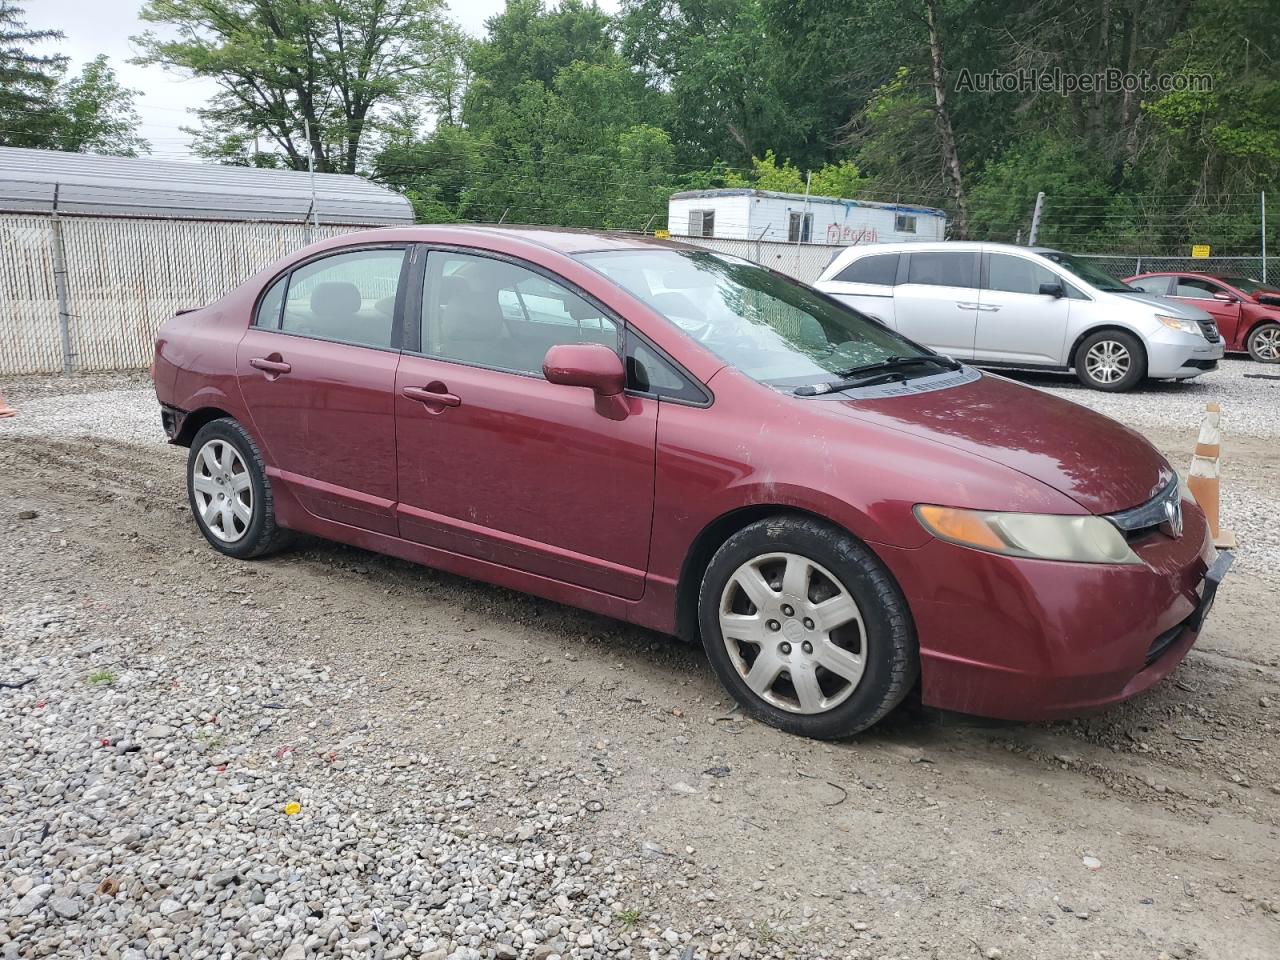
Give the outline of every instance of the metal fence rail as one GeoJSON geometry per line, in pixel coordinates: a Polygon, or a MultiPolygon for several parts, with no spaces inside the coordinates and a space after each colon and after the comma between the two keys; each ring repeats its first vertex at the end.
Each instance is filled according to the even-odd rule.
{"type": "Polygon", "coordinates": [[[65,368],[59,330],[59,305],[54,275],[54,232],[60,229],[66,258],[67,311],[70,315],[70,368],[77,370],[107,370],[145,367],[151,360],[155,333],[161,323],[179,309],[211,303],[268,264],[313,241],[362,229],[354,226],[313,227],[304,224],[250,223],[93,217],[0,215],[0,375],[57,372],[65,368]]]}

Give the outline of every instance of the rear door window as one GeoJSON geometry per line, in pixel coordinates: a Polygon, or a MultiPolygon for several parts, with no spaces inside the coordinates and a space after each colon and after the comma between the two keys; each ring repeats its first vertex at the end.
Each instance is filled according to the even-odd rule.
{"type": "Polygon", "coordinates": [[[975,254],[957,251],[919,252],[912,251],[909,258],[906,283],[951,287],[974,288],[978,286],[976,273],[975,254]]]}
{"type": "Polygon", "coordinates": [[[894,286],[897,277],[899,255],[895,253],[871,255],[859,258],[839,272],[833,279],[840,282],[862,283],[894,286]]]}
{"type": "Polygon", "coordinates": [[[353,251],[331,256],[305,264],[295,269],[290,276],[283,309],[281,329],[286,332],[361,345],[387,348],[393,346],[393,321],[405,251],[402,247],[353,251]]]}

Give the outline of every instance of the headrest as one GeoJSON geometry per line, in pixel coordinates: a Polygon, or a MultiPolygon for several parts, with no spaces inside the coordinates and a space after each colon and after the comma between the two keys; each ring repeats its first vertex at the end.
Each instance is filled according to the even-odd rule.
{"type": "Polygon", "coordinates": [[[362,301],[359,290],[354,283],[343,281],[331,281],[317,284],[310,297],[310,305],[313,316],[325,320],[343,320],[353,317],[360,309],[362,301]]]}
{"type": "Polygon", "coordinates": [[[462,277],[450,277],[441,282],[441,340],[447,343],[465,340],[472,341],[489,341],[502,337],[506,331],[503,317],[496,290],[492,288],[474,292],[462,277]]]}

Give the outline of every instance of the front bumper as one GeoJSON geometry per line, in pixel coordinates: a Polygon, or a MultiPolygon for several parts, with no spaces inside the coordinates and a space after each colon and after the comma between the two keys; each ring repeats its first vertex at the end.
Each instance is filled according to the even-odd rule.
{"type": "Polygon", "coordinates": [[[926,704],[947,710],[1018,721],[1052,720],[1094,711],[1142,693],[1171,672],[1195,643],[1229,556],[1220,561],[1200,508],[1184,500],[1184,532],[1178,539],[1155,532],[1132,544],[1143,565],[1080,564],[1003,557],[935,540],[918,549],[882,548],[882,555],[906,591],[920,642],[922,697],[926,704]]]}
{"type": "Polygon", "coordinates": [[[1148,377],[1162,379],[1170,378],[1183,379],[1197,376],[1215,368],[1224,355],[1224,342],[1211,343],[1200,337],[1174,331],[1161,331],[1146,344],[1148,355],[1148,377]]]}

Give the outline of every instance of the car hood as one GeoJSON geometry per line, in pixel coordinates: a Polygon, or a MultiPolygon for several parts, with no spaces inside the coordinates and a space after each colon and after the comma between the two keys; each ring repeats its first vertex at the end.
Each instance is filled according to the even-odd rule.
{"type": "Polygon", "coordinates": [[[940,390],[872,399],[846,395],[828,402],[841,404],[847,414],[869,423],[932,440],[1003,465],[1039,481],[1071,498],[1086,510],[1097,515],[1127,509],[1149,500],[1175,475],[1165,458],[1140,434],[1088,408],[986,372],[972,382],[940,390]]]}
{"type": "Polygon", "coordinates": [[[1127,300],[1136,301],[1151,307],[1164,314],[1197,321],[1204,320],[1211,320],[1212,316],[1205,310],[1173,299],[1134,291],[1130,293],[1115,294],[1123,297],[1127,300]]]}

